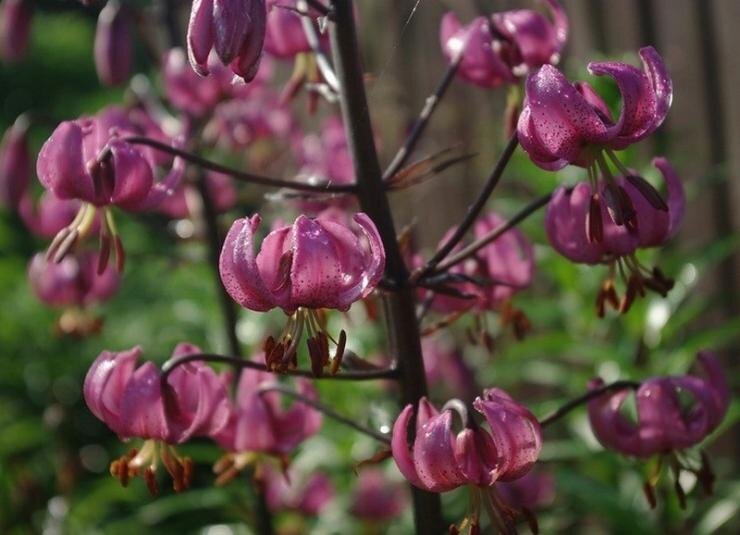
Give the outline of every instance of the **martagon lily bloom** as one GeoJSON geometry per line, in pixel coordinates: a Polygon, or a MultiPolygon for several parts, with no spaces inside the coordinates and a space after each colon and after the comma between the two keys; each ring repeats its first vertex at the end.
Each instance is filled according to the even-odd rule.
{"type": "MultiPolygon", "coordinates": [[[[211,437],[228,453],[215,464],[214,470],[218,475],[217,484],[223,484],[231,480],[244,468],[259,461],[263,455],[278,457],[285,466],[288,462],[287,456],[302,442],[319,431],[322,423],[322,414],[300,402],[296,402],[288,409],[283,408],[282,395],[276,391],[269,391],[270,386],[276,385],[275,378],[272,374],[252,369],[246,369],[241,372],[235,400],[229,406],[229,416],[227,425],[211,437]]],[[[311,382],[302,378],[296,380],[297,390],[302,396],[311,399],[317,399],[318,395],[311,382]]],[[[265,358],[259,355],[256,360],[265,358]]]]}
{"type": "Polygon", "coordinates": [[[551,14],[552,22],[536,11],[525,9],[494,13],[490,18],[479,16],[466,26],[462,25],[456,15],[450,12],[443,17],[440,30],[440,39],[443,51],[449,62],[453,62],[462,53],[458,74],[466,82],[486,88],[495,88],[505,84],[512,84],[532,69],[545,64],[557,64],[568,35],[568,23],[564,8],[555,0],[544,0],[551,14]]]}
{"type": "Polygon", "coordinates": [[[410,404],[401,412],[393,427],[391,444],[393,457],[399,469],[409,482],[420,489],[432,492],[445,492],[468,484],[471,490],[471,514],[459,525],[458,530],[478,528],[482,500],[487,500],[489,505],[499,513],[492,522],[512,523],[515,513],[503,503],[493,487],[495,481],[512,481],[525,475],[537,460],[542,444],[540,424],[532,413],[514,400],[503,390],[496,388],[486,390],[473,403],[474,408],[484,416],[490,431],[479,426],[468,412],[464,403],[454,400],[448,402],[440,412],[425,398],[421,398],[416,415],[416,433],[412,448],[407,444],[407,429],[414,414],[414,407],[410,404]],[[453,411],[458,412],[463,422],[463,429],[456,434],[452,427],[453,411]]]}
{"type": "Polygon", "coordinates": [[[213,48],[222,64],[227,66],[238,76],[249,82],[253,80],[257,74],[265,38],[266,26],[266,11],[265,0],[193,0],[187,36],[189,60],[194,70],[203,77],[209,74],[208,59],[213,48]]]}
{"type": "MultiPolygon", "coordinates": [[[[710,351],[698,352],[697,360],[703,371],[703,376],[687,375],[652,378],[642,383],[635,393],[637,417],[634,424],[621,411],[630,393],[629,389],[607,392],[589,401],[588,409],[591,427],[599,442],[606,447],[631,456],[646,458],[658,455],[668,460],[675,477],[675,488],[683,504],[684,496],[678,478],[681,470],[695,473],[707,492],[711,492],[714,478],[707,457],[702,454],[701,463],[698,467],[681,451],[696,445],[716,429],[723,419],[730,403],[731,393],[724,373],[716,356],[710,351]]],[[[660,466],[644,487],[652,506],[654,502],[652,490],[660,474],[660,466]]],[[[595,389],[604,385],[602,379],[593,379],[588,387],[595,389]]]]}
{"type": "Polygon", "coordinates": [[[597,311],[600,316],[604,315],[607,303],[622,313],[628,311],[635,298],[645,294],[645,290],[649,289],[665,296],[674,284],[657,267],[650,270],[641,264],[634,254],[638,248],[656,247],[665,243],[675,234],[683,217],[685,202],[684,190],[680,179],[667,160],[661,157],[653,159],[653,164],[660,172],[667,187],[667,201],[647,181],[632,171],[626,170],[623,175],[613,178],[631,211],[630,224],[617,225],[609,215],[607,206],[597,200],[608,194],[605,184],[596,184],[601,189],[594,195],[593,185],[585,182],[578,183],[574,188],[561,188],[556,191],[548,206],[545,223],[549,241],[556,250],[571,261],[589,264],[603,263],[610,266],[610,276],[605,280],[597,299],[597,311]],[[622,278],[627,291],[622,299],[618,298],[614,282],[616,272],[622,278]]]}
{"type": "Polygon", "coordinates": [[[264,240],[258,255],[253,254],[255,235],[261,221],[259,215],[235,221],[228,233],[221,254],[219,267],[222,281],[230,296],[242,306],[251,310],[262,312],[279,307],[289,316],[288,324],[277,341],[270,336],[265,345],[265,356],[268,367],[274,371],[297,367],[296,350],[305,329],[313,371],[318,375],[331,361],[333,373],[338,370],[346,340],[344,331],[340,334],[334,359],[330,359],[328,342],[331,338],[326,332],[321,309],[348,310],[353,302],[366,298],[375,288],[382,277],[385,265],[385,253],[380,237],[372,220],[365,213],[357,213],[353,219],[355,225],[345,225],[329,219],[299,216],[293,224],[273,230],[264,240]]]}
{"type": "MultiPolygon", "coordinates": [[[[150,361],[136,367],[142,352],[139,346],[123,352],[103,351],[88,371],[84,384],[85,401],[92,412],[123,440],[138,438],[146,440],[140,449],[133,449],[110,465],[111,473],[125,487],[133,476],[143,477],[152,495],[159,491],[155,473],[160,460],[172,477],[174,490],[179,492],[188,488],[191,482],[193,465],[191,459],[178,456],[174,446],[197,436],[211,436],[217,434],[227,425],[230,414],[226,389],[222,380],[212,369],[200,362],[193,362],[178,366],[162,381],[159,369],[150,361]]],[[[173,351],[173,358],[202,352],[197,346],[181,343],[173,351]]]]}
{"type": "MultiPolygon", "coordinates": [[[[642,71],[631,65],[619,62],[591,62],[588,69],[592,74],[611,76],[616,82],[622,96],[622,108],[619,117],[615,122],[607,106],[587,82],[570,83],[560,71],[546,64],[528,77],[526,85],[526,98],[517,128],[519,141],[534,163],[546,170],[557,170],[571,164],[587,168],[593,192],[593,204],[604,204],[612,220],[618,225],[635,226],[633,205],[607,163],[607,158],[625,177],[631,174],[620,162],[614,151],[621,150],[649,136],[664,122],[672,101],[672,83],[662,59],[653,47],[644,47],[640,51],[643,67],[642,71]]],[[[637,190],[651,204],[657,193],[644,182],[637,190]]]]}
{"type": "Polygon", "coordinates": [[[152,209],[162,202],[178,185],[184,173],[184,160],[176,158],[171,170],[161,181],[155,181],[155,168],[163,159],[158,153],[129,144],[124,139],[127,135],[150,134],[151,125],[136,126],[123,109],[112,107],[101,111],[98,115],[61,123],[42,147],[37,160],[37,173],[43,186],[57,197],[64,200],[75,199],[83,203],[77,215],[71,224],[58,233],[47,251],[48,257],[58,262],[83,238],[91,232],[98,211],[102,212],[100,219],[100,250],[98,271],[102,272],[107,265],[111,250],[115,251],[117,268],[122,271],[124,260],[123,247],[113,220],[112,205],[133,212],[152,209]]]}
{"type": "MultiPolygon", "coordinates": [[[[480,249],[475,256],[452,267],[448,272],[459,279],[459,282],[450,282],[445,285],[459,295],[448,295],[437,292],[433,297],[430,306],[432,310],[449,315],[454,318],[467,311],[472,310],[479,313],[479,319],[483,312],[495,310],[500,311],[503,325],[511,325],[517,337],[522,338],[529,327],[529,321],[523,313],[510,303],[514,294],[528,287],[533,280],[535,268],[534,252],[532,244],[521,230],[514,228],[505,232],[494,241],[480,249]]],[[[505,219],[492,212],[477,219],[473,229],[475,238],[480,239],[506,223],[505,219]]],[[[481,319],[476,337],[487,339],[488,335],[481,319]]],[[[451,228],[440,242],[440,246],[445,243],[455,230],[451,228]]],[[[411,261],[417,266],[422,264],[421,257],[416,257],[411,261]]]]}

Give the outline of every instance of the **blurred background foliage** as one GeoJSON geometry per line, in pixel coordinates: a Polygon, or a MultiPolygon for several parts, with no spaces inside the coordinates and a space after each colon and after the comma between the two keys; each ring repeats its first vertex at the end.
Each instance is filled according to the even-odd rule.
{"type": "MultiPolygon", "coordinates": [[[[59,336],[54,326],[61,312],[46,308],[34,298],[26,283],[26,266],[31,254],[44,248],[12,215],[2,212],[0,222],[0,534],[49,533],[248,533],[253,500],[249,482],[238,480],[223,488],[213,488],[210,467],[220,452],[203,440],[180,448],[198,463],[193,489],[177,496],[168,489],[152,500],[139,480],[125,490],[107,473],[109,462],[128,449],[85,408],[80,385],[90,363],[102,349],[118,350],[141,344],[145,357],[163,363],[177,342],[187,340],[211,351],[227,351],[211,270],[202,244],[178,240],[171,224],[161,216],[118,217],[129,258],[119,295],[94,311],[104,318],[103,332],[86,340],[59,336]]],[[[504,387],[541,417],[584,390],[588,379],[598,374],[607,380],[686,372],[698,349],[710,347],[736,358],[740,318],[720,311],[730,297],[708,281],[737,249],[737,235],[727,235],[699,243],[682,239],[659,255],[651,250],[641,258],[657,263],[678,282],[668,298],[644,298],[624,317],[595,318],[593,301],[606,269],[572,265],[547,247],[540,213],[521,226],[536,245],[538,277],[534,286],[514,299],[534,325],[525,340],[519,342],[492,317],[487,322],[496,336],[492,352],[468,344],[464,331],[472,320],[461,320],[447,335],[462,347],[480,385],[504,387]]],[[[647,469],[644,464],[601,449],[593,437],[582,408],[546,431],[541,468],[556,475],[556,501],[538,514],[542,533],[737,533],[740,486],[737,445],[740,404],[735,400],[721,428],[706,441],[718,478],[715,495],[706,498],[691,480],[688,510],[682,512],[668,483],[661,487],[658,510],[649,511],[641,490],[647,469]]],[[[29,54],[22,63],[0,66],[0,130],[8,127],[19,113],[30,110],[48,122],[32,131],[36,149],[48,135],[55,120],[74,117],[122,100],[122,90],[100,89],[91,60],[95,13],[72,2],[39,2],[29,54]]],[[[476,181],[495,158],[503,137],[498,115],[506,94],[487,93],[458,84],[436,117],[423,153],[459,142],[480,155],[463,170],[457,169],[393,200],[401,222],[417,219],[417,242],[430,247],[474,194],[476,181]],[[470,104],[490,100],[481,112],[470,104]]],[[[403,89],[405,62],[435,57],[429,69],[438,75],[443,69],[434,28],[423,21],[437,21],[442,6],[421,4],[418,16],[385,43],[376,43],[376,30],[397,8],[361,2],[363,36],[368,52],[369,90],[387,159],[401,135],[399,125],[422,105],[403,89]]],[[[300,533],[361,533],[363,528],[346,513],[354,484],[353,465],[376,452],[377,444],[328,420],[321,435],[302,445],[295,461],[301,468],[327,471],[338,490],[335,502],[316,520],[283,515],[279,523],[300,533]]],[[[366,424],[382,429],[391,423],[397,410],[391,386],[320,382],[321,397],[328,404],[366,424]]],[[[569,169],[555,175],[537,170],[519,151],[490,207],[507,216],[562,181],[581,179],[579,171],[569,169]]],[[[355,307],[348,318],[331,318],[349,329],[351,348],[363,357],[383,354],[382,331],[365,319],[363,307],[355,307]]],[[[248,350],[259,346],[264,334],[281,323],[278,316],[240,313],[239,337],[248,350]]],[[[445,510],[450,522],[464,515],[467,502],[466,490],[444,495],[445,510]]],[[[654,179],[645,151],[639,147],[626,156],[630,164],[654,179]]],[[[224,224],[252,210],[261,192],[247,192],[248,203],[224,218],[224,224]]],[[[618,95],[609,81],[597,80],[598,89],[618,105],[618,95]]],[[[410,533],[410,514],[383,532],[410,533]]],[[[566,69],[574,76],[586,76],[583,62],[565,61],[566,69]]],[[[694,179],[687,184],[694,200],[708,182],[694,179]]],[[[145,53],[140,49],[136,65],[152,73],[145,53]]],[[[384,466],[390,478],[400,478],[390,460],[384,466]]],[[[412,2],[397,11],[408,17],[412,2]]],[[[728,378],[737,388],[737,377],[730,371],[728,378]]],[[[623,57],[634,62],[633,49],[623,57]]]]}

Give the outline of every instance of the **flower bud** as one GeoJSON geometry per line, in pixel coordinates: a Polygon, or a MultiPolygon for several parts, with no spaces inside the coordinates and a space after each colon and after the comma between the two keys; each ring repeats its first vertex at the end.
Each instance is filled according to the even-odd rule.
{"type": "Polygon", "coordinates": [[[3,0],[0,4],[0,58],[8,62],[12,62],[20,60],[23,56],[26,50],[28,44],[33,11],[31,2],[27,0],[3,0]]]}
{"type": "Polygon", "coordinates": [[[29,184],[31,173],[31,163],[27,138],[28,122],[22,115],[16,121],[12,127],[6,132],[0,145],[0,204],[4,205],[11,210],[16,210],[29,184]]]}
{"type": "Polygon", "coordinates": [[[105,86],[116,86],[125,82],[129,77],[132,65],[132,45],[128,14],[125,7],[117,0],[110,0],[100,13],[97,24],[94,49],[94,55],[96,68],[99,79],[105,86]]]}

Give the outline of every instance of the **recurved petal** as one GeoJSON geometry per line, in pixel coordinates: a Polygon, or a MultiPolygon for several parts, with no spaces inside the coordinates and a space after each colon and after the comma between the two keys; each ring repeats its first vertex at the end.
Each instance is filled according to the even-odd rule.
{"type": "Polygon", "coordinates": [[[190,16],[187,35],[188,53],[188,57],[192,67],[198,74],[205,76],[209,74],[208,63],[208,57],[214,44],[213,19],[213,11],[214,9],[213,0],[193,0],[190,16]]]}
{"type": "Polygon", "coordinates": [[[127,384],[121,400],[121,428],[118,434],[125,438],[135,437],[160,440],[170,442],[171,438],[170,426],[166,415],[159,370],[153,362],[147,362],[134,371],[127,384]]]}
{"type": "Polygon", "coordinates": [[[266,32],[266,8],[264,0],[252,0],[250,4],[250,22],[248,34],[243,41],[242,46],[238,53],[230,64],[231,69],[246,82],[252,81],[257,75],[261,60],[262,51],[264,44],[266,32]]]}
{"type": "Polygon", "coordinates": [[[249,6],[254,1],[250,0],[213,0],[213,8],[214,47],[223,64],[228,64],[233,60],[241,49],[250,30],[250,26],[253,22],[250,15],[249,6]]]}
{"type": "Polygon", "coordinates": [[[476,399],[473,404],[475,409],[483,414],[491,429],[491,437],[498,456],[498,462],[499,480],[508,481],[519,478],[529,471],[538,458],[542,446],[541,429],[538,421],[530,411],[523,406],[517,403],[506,393],[502,390],[495,388],[484,391],[483,396],[476,399]]]}
{"type": "Polygon", "coordinates": [[[275,307],[272,295],[266,287],[255,259],[253,248],[254,234],[261,220],[258,214],[250,218],[239,219],[233,223],[226,237],[220,257],[219,268],[221,279],[229,295],[243,307],[260,312],[269,310],[275,307]]]}
{"type": "Polygon", "coordinates": [[[456,439],[451,427],[452,413],[448,410],[428,420],[417,434],[413,447],[414,455],[414,462],[418,476],[426,488],[433,492],[444,492],[455,488],[465,483],[465,477],[459,467],[455,455],[455,447],[456,439]]]}
{"type": "MultiPolygon", "coordinates": [[[[638,428],[624,417],[620,412],[621,407],[630,392],[629,390],[621,390],[614,392],[607,392],[589,401],[588,406],[588,411],[591,428],[599,442],[605,447],[613,449],[625,454],[639,456],[643,456],[638,428]]],[[[600,388],[605,383],[600,379],[595,379],[589,382],[589,390],[600,388]]]]}
{"type": "Polygon", "coordinates": [[[58,126],[42,147],[37,160],[37,173],[43,186],[61,199],[70,199],[77,198],[90,201],[94,199],[94,189],[91,177],[87,172],[82,157],[83,131],[75,121],[65,121],[58,126]]]}
{"type": "Polygon", "coordinates": [[[399,470],[408,481],[415,486],[424,490],[431,490],[422,482],[417,473],[414,461],[414,455],[408,445],[408,426],[414,413],[413,405],[409,404],[402,411],[397,418],[392,429],[391,446],[392,454],[395,462],[399,470]]]}
{"type": "MultiPolygon", "coordinates": [[[[576,161],[583,147],[588,144],[598,144],[613,138],[612,128],[607,127],[599,116],[581,94],[565,77],[558,69],[550,65],[544,65],[529,75],[526,84],[526,105],[529,109],[529,125],[525,125],[529,135],[527,141],[533,141],[538,145],[536,154],[544,153],[548,155],[550,161],[563,160],[570,162],[576,161]]],[[[529,147],[523,143],[523,147],[529,151],[529,147]]]]}
{"type": "Polygon", "coordinates": [[[667,201],[669,217],[668,230],[666,239],[669,239],[676,234],[684,216],[686,200],[682,180],[665,157],[657,157],[653,159],[652,163],[661,173],[666,184],[667,190],[667,201]]]}
{"type": "Polygon", "coordinates": [[[153,183],[153,173],[149,163],[138,150],[131,145],[115,138],[109,144],[112,156],[115,180],[110,202],[125,210],[134,211],[139,210],[151,191],[153,183]]]}
{"type": "Polygon", "coordinates": [[[712,430],[722,421],[728,409],[731,398],[731,392],[726,377],[726,375],[720,364],[719,360],[713,352],[707,350],[698,352],[697,359],[705,374],[704,380],[711,395],[713,403],[710,418],[710,426],[712,430]]]}
{"type": "Polygon", "coordinates": [[[586,182],[578,183],[571,191],[564,187],[558,188],[548,206],[545,218],[545,226],[549,241],[553,248],[570,260],[581,263],[594,264],[602,261],[604,253],[599,244],[590,242],[586,233],[587,216],[591,199],[591,188],[586,182]]]}
{"type": "Polygon", "coordinates": [[[86,403],[93,414],[107,425],[117,434],[122,434],[122,400],[126,389],[142,351],[140,347],[136,347],[122,352],[103,351],[92,364],[84,380],[83,391],[86,403]]]}

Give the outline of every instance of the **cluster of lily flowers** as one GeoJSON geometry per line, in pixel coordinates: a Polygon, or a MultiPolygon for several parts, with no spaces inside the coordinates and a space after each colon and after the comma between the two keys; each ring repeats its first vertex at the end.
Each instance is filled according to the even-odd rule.
{"type": "MultiPolygon", "coordinates": [[[[314,44],[303,27],[321,14],[309,10],[308,18],[284,6],[308,9],[303,2],[194,0],[188,32],[188,51],[172,49],[162,61],[164,93],[178,117],[146,98],[130,108],[109,107],[94,115],[60,123],[41,149],[35,169],[45,194],[35,203],[30,192],[29,122],[22,117],[5,135],[0,153],[0,183],[4,203],[18,212],[31,232],[51,241],[46,253],[34,256],[29,267],[30,284],[40,299],[51,306],[80,307],[109,299],[117,290],[126,257],[113,212],[157,211],[174,218],[197,217],[198,208],[180,151],[202,134],[206,143],[235,150],[268,141],[287,140],[299,162],[296,181],[312,184],[352,184],[354,175],[342,121],[329,117],[319,135],[305,135],[288,107],[300,87],[331,85],[317,65],[317,53],[328,46],[318,27],[314,44]],[[294,75],[280,94],[270,86],[271,60],[294,60],[294,75]],[[84,244],[96,233],[98,254],[84,244]],[[137,143],[143,137],[161,146],[137,143]]],[[[111,473],[124,485],[140,476],[153,494],[160,492],[156,472],[161,462],[178,492],[191,486],[193,463],[175,448],[197,436],[211,439],[226,452],[215,466],[218,484],[225,484],[246,468],[257,468],[272,508],[317,513],[334,494],[325,476],[305,477],[299,492],[284,479],[292,452],[322,427],[322,412],[297,400],[285,407],[275,374],[299,369],[299,346],[305,338],[313,375],[340,373],[348,335],[327,330],[326,310],[344,311],[380,290],[385,268],[385,248],[372,219],[356,210],[350,196],[308,196],[294,200],[301,213],[291,225],[278,220],[257,248],[261,219],[258,214],[234,220],[223,244],[219,265],[222,284],[235,302],[254,313],[280,308],[288,318],[280,335],[266,337],[263,349],[237,377],[218,373],[195,357],[204,352],[191,344],[179,344],[162,371],[153,362],[139,363],[142,349],[100,353],[84,380],[84,397],[91,411],[124,441],[144,440],[111,464],[111,473]]],[[[596,300],[600,317],[609,305],[623,314],[647,289],[665,296],[674,284],[658,267],[645,267],[636,257],[636,250],[663,245],[677,232],[685,202],[681,179],[663,156],[652,161],[665,181],[667,197],[619,160],[618,152],[650,135],[663,123],[672,102],[672,85],[661,56],[651,46],[640,50],[642,68],[619,62],[590,63],[589,73],[615,79],[623,104],[617,119],[588,82],[570,82],[556,66],[568,34],[568,21],[558,1],[546,0],[549,17],[533,10],[516,10],[479,17],[464,26],[453,12],[443,17],[440,34],[443,52],[461,80],[489,89],[524,82],[525,93],[515,132],[534,165],[553,172],[570,165],[586,168],[586,180],[557,189],[546,208],[545,227],[552,247],[571,262],[608,265],[609,273],[596,300]]],[[[498,387],[481,390],[472,371],[455,351],[441,352],[434,341],[425,350],[429,377],[452,381],[466,393],[438,408],[425,398],[401,410],[389,437],[392,457],[409,483],[429,492],[445,492],[465,485],[471,489],[470,512],[451,532],[478,531],[482,509],[503,532],[521,512],[551,500],[551,481],[532,472],[543,444],[541,423],[527,408],[498,387]]],[[[710,353],[699,354],[704,376],[656,377],[636,386],[637,419],[632,423],[621,411],[630,389],[609,391],[598,378],[590,384],[589,418],[596,437],[606,447],[633,457],[664,457],[675,472],[694,471],[709,490],[713,476],[704,456],[699,467],[684,454],[718,427],[729,405],[729,390],[716,358],[710,353]]],[[[496,311],[522,337],[530,323],[511,303],[535,278],[533,245],[519,229],[511,229],[450,270],[445,293],[419,287],[418,299],[443,316],[496,311]]],[[[129,15],[123,4],[111,0],[101,12],[94,56],[101,80],[110,85],[127,81],[131,65],[129,15]]],[[[389,519],[400,514],[404,504],[402,489],[389,494],[381,473],[369,469],[360,480],[353,512],[362,519],[389,519]]],[[[22,54],[31,16],[27,1],[3,0],[3,57],[13,60],[22,54]]],[[[234,209],[239,199],[230,177],[211,172],[206,183],[218,212],[234,209]]],[[[506,223],[500,215],[490,212],[476,222],[472,232],[479,239],[506,223]]],[[[295,389],[304,399],[319,400],[310,379],[296,378],[295,389]]],[[[411,270],[424,264],[420,253],[407,251],[411,270]]]]}

